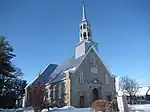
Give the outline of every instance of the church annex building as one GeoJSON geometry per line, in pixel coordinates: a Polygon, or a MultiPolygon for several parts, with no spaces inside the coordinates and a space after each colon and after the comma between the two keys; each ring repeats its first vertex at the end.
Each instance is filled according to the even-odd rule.
{"type": "MultiPolygon", "coordinates": [[[[115,89],[115,77],[107,68],[101,59],[98,52],[98,45],[97,43],[93,41],[92,36],[91,28],[86,16],[85,5],[83,2],[82,11],[83,9],[82,20],[80,24],[79,39],[80,40],[75,49],[75,55],[71,57],[59,64],[49,64],[47,67],[40,75],[42,78],[45,85],[45,91],[46,91],[44,100],[45,99],[49,102],[51,106],[59,107],[67,105],[70,106],[70,105],[76,107],[90,107],[93,102],[94,101],[100,99],[105,99],[107,98],[112,99],[114,98],[116,94],[115,89]]],[[[26,87],[26,91],[25,100],[24,104],[26,107],[31,105],[30,100],[30,87],[35,86],[40,82],[40,78],[36,78],[35,80],[26,87]]]]}

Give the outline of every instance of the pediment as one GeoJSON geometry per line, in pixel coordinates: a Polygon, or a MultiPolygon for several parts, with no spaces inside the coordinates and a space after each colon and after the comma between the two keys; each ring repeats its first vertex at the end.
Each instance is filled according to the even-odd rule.
{"type": "Polygon", "coordinates": [[[103,61],[100,57],[94,46],[92,45],[86,53],[80,63],[76,68],[77,71],[78,69],[82,64],[82,62],[86,59],[87,59],[91,62],[89,63],[93,65],[92,66],[90,69],[90,73],[91,72],[95,74],[97,74],[99,71],[98,67],[97,64],[98,66],[97,62],[101,62],[102,63],[102,67],[103,65],[104,67],[110,76],[112,77],[112,75],[108,68],[108,66],[107,68],[103,61]],[[94,53],[94,57],[90,58],[89,59],[89,55],[91,55],[91,53],[94,53]]]}

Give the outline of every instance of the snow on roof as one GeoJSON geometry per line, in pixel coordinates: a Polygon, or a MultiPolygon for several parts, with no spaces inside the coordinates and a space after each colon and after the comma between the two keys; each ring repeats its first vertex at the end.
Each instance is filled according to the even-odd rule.
{"type": "Polygon", "coordinates": [[[54,71],[49,79],[48,83],[49,82],[50,83],[54,83],[60,81],[66,77],[66,74],[64,73],[66,70],[70,70],[68,71],[72,70],[72,72],[74,68],[75,69],[74,67],[78,66],[84,57],[85,55],[82,56],[76,59],[75,56],[73,56],[69,58],[63,62],[58,65],[58,66],[54,71]]]}
{"type": "Polygon", "coordinates": [[[74,68],[68,69],[65,71],[64,72],[64,73],[69,72],[75,72],[76,68],[77,67],[72,67],[74,68]]]}
{"type": "Polygon", "coordinates": [[[149,89],[149,87],[147,86],[143,87],[140,87],[137,93],[136,92],[136,96],[145,96],[149,89]]]}

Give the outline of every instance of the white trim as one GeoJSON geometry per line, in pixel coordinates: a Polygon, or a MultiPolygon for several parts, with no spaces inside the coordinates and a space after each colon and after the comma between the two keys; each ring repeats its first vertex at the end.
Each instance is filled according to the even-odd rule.
{"type": "Polygon", "coordinates": [[[66,76],[65,78],[63,78],[59,81],[62,81],[66,80],[66,76]]]}
{"type": "Polygon", "coordinates": [[[83,58],[80,63],[76,68],[76,70],[77,70],[83,61],[86,57],[88,53],[89,53],[91,49],[93,49],[102,63],[103,64],[105,68],[108,72],[111,77],[113,77],[112,74],[108,68],[107,66],[106,68],[106,66],[101,58],[93,45],[92,45],[87,52],[83,58]]]}
{"type": "Polygon", "coordinates": [[[63,72],[65,73],[65,74],[69,72],[69,70],[67,70],[63,72]]]}
{"type": "Polygon", "coordinates": [[[63,72],[66,73],[70,72],[74,73],[76,69],[76,67],[72,67],[74,68],[68,69],[65,71],[63,72]]]}
{"type": "Polygon", "coordinates": [[[37,79],[38,79],[39,76],[37,76],[29,83],[28,84],[25,88],[26,89],[37,79]]]}

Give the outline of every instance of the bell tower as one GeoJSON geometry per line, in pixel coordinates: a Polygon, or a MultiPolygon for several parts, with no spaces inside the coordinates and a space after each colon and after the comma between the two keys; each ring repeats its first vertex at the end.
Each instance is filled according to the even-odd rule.
{"type": "Polygon", "coordinates": [[[87,19],[86,13],[86,9],[85,2],[86,1],[82,0],[82,20],[80,24],[79,36],[79,40],[80,40],[76,47],[75,52],[75,58],[78,58],[83,55],[86,54],[86,53],[91,46],[93,45],[98,52],[98,43],[94,42],[92,39],[92,34],[91,27],[87,19]]]}
{"type": "Polygon", "coordinates": [[[91,41],[92,40],[91,31],[90,24],[88,22],[86,15],[86,11],[85,4],[84,0],[81,2],[83,2],[82,9],[82,20],[80,26],[80,34],[79,32],[80,42],[81,42],[85,40],[91,41]]]}

